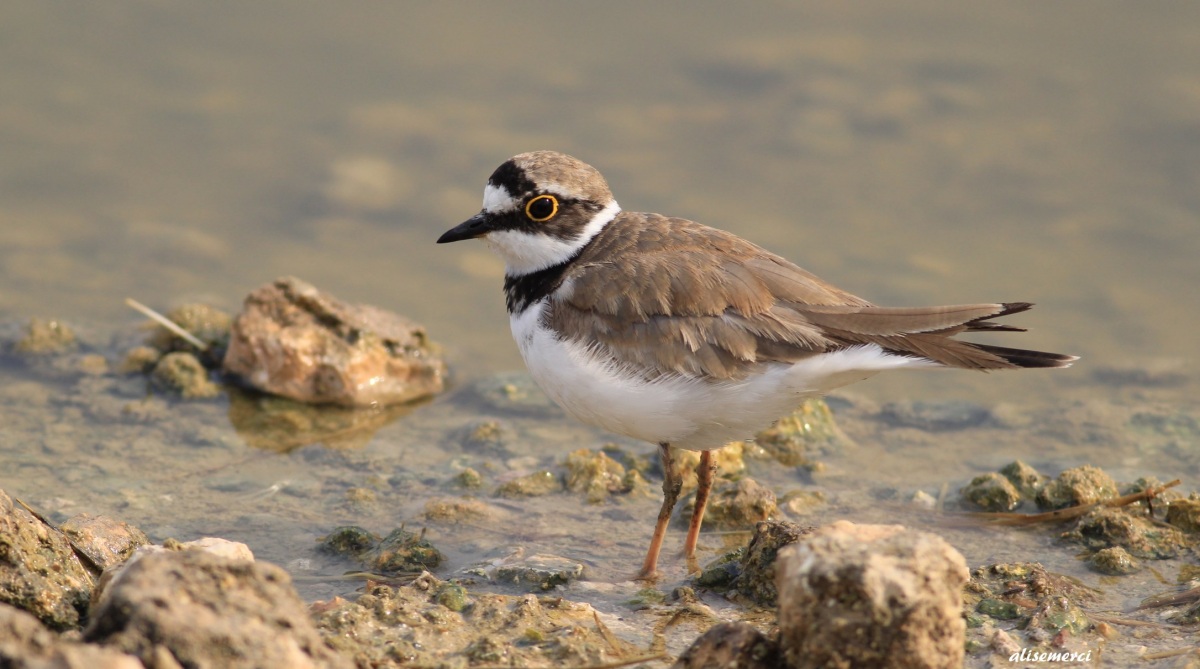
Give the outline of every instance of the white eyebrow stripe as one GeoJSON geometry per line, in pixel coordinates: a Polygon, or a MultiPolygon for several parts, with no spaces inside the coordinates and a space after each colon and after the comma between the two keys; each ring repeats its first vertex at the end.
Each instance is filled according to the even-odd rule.
{"type": "Polygon", "coordinates": [[[485,186],[482,206],[484,211],[494,214],[504,213],[512,211],[516,209],[518,204],[517,200],[513,197],[505,187],[496,185],[490,183],[485,186]]]}

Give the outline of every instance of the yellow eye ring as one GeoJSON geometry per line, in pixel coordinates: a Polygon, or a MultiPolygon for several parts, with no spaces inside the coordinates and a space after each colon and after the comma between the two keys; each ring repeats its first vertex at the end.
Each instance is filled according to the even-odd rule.
{"type": "Polygon", "coordinates": [[[526,204],[525,209],[526,216],[531,220],[535,222],[544,222],[552,218],[557,214],[559,206],[558,201],[553,195],[540,195],[533,198],[526,204]]]}

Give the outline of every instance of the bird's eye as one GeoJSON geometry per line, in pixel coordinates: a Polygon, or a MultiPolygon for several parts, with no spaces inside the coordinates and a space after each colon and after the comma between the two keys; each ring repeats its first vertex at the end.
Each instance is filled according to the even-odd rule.
{"type": "Polygon", "coordinates": [[[535,222],[543,222],[548,220],[556,215],[558,211],[558,201],[553,195],[540,195],[530,200],[526,205],[525,212],[528,218],[535,222]]]}

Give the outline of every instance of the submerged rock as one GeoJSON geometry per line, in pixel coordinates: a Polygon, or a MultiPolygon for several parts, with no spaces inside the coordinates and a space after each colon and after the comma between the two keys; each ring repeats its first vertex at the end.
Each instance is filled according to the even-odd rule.
{"type": "Polygon", "coordinates": [[[61,354],[70,352],[76,349],[78,343],[77,338],[73,330],[63,322],[56,320],[48,320],[34,317],[30,320],[23,337],[14,344],[13,349],[16,353],[36,356],[61,354]]]}
{"type": "Polygon", "coordinates": [[[139,553],[110,584],[91,617],[83,638],[136,656],[149,666],[160,666],[163,654],[182,666],[351,667],[354,663],[334,652],[319,635],[285,571],[272,565],[227,559],[198,549],[139,553]]]}
{"type": "Polygon", "coordinates": [[[929,432],[959,430],[981,426],[991,419],[991,412],[985,407],[962,401],[932,402],[915,401],[913,402],[889,403],[882,407],[881,418],[888,423],[897,426],[918,428],[929,432]]]}
{"type": "Polygon", "coordinates": [[[496,494],[502,497],[512,498],[540,496],[562,491],[564,487],[563,482],[559,476],[550,470],[541,470],[506,482],[497,489],[496,494]]]}
{"type": "Polygon", "coordinates": [[[778,571],[780,641],[785,661],[790,668],[840,666],[907,667],[958,667],[962,665],[965,634],[961,589],[970,576],[963,557],[938,536],[895,526],[857,525],[842,521],[819,529],[781,554],[778,571]]]}
{"type": "Polygon", "coordinates": [[[582,576],[584,569],[584,564],[558,556],[537,554],[526,557],[518,556],[497,566],[493,573],[493,578],[500,582],[532,586],[542,590],[549,590],[558,585],[563,585],[582,576]]]}
{"type": "Polygon", "coordinates": [[[1177,528],[1160,524],[1140,513],[1132,513],[1123,508],[1098,507],[1079,519],[1073,529],[1063,534],[1064,538],[1096,550],[1113,547],[1122,547],[1134,556],[1146,559],[1165,559],[1175,557],[1184,552],[1191,543],[1177,528]]]}
{"type": "Polygon", "coordinates": [[[778,644],[746,622],[716,624],[702,635],[680,656],[670,669],[776,669],[781,666],[780,654],[778,644]]]}
{"type": "Polygon", "coordinates": [[[257,289],[246,298],[242,312],[235,319],[223,366],[225,372],[237,376],[256,389],[305,402],[360,406],[399,404],[423,398],[443,391],[447,371],[445,363],[428,340],[424,328],[397,315],[372,306],[347,304],[297,278],[285,277],[257,289]]]}
{"type": "Polygon", "coordinates": [[[185,399],[203,399],[217,397],[220,393],[220,386],[209,379],[209,371],[194,354],[185,352],[173,352],[165,355],[157,361],[151,373],[151,380],[154,386],[162,390],[176,394],[185,399]]]}
{"type": "Polygon", "coordinates": [[[61,631],[79,627],[87,610],[93,587],[93,577],[76,556],[66,536],[50,527],[13,501],[6,493],[0,490],[0,603],[6,603],[32,614],[52,629],[61,631]]]}

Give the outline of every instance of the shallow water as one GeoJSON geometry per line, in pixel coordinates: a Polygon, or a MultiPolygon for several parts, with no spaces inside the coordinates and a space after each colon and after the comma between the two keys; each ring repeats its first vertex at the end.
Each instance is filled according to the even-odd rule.
{"type": "MultiPolygon", "coordinates": [[[[750,472],[782,493],[793,486],[826,490],[832,501],[805,522],[843,517],[930,526],[949,536],[973,564],[1035,555],[1085,575],[1068,550],[1042,532],[990,540],[987,532],[939,527],[905,503],[916,489],[954,491],[972,477],[1019,457],[1047,472],[1091,462],[1123,479],[1184,477],[1184,489],[1198,488],[1191,436],[1145,437],[1104,421],[1125,407],[1196,416],[1196,331],[1200,329],[1200,6],[1074,2],[950,6],[945,3],[479,5],[9,2],[0,28],[0,321],[56,316],[103,348],[140,321],[121,301],[128,295],[159,308],[200,299],[235,311],[242,295],[276,275],[295,274],[349,301],[368,302],[417,318],[448,351],[459,391],[384,426],[352,448],[313,446],[281,455],[250,447],[231,422],[229,402],[189,403],[141,424],[121,420],[117,402],[134,401],[146,392],[135,381],[81,381],[0,365],[0,487],[60,515],[84,509],[139,523],[156,539],[211,534],[243,540],[298,576],[339,572],[312,555],[312,541],[342,521],[382,531],[415,522],[431,495],[459,494],[449,483],[459,465],[489,468],[493,480],[560,461],[571,450],[609,439],[556,413],[479,406],[471,384],[520,367],[499,294],[502,267],[479,243],[436,248],[434,238],[478,209],[483,180],[504,159],[519,151],[554,147],[602,169],[625,209],[663,212],[729,229],[881,304],[927,304],[1024,299],[1039,304],[1013,320],[1031,333],[1006,336],[1004,344],[1070,352],[1084,359],[1070,371],[981,375],[937,372],[871,380],[849,390],[858,408],[843,411],[857,450],[830,456],[830,472],[810,480],[764,466],[750,472]],[[1029,417],[1033,424],[919,436],[855,423],[857,412],[891,401],[963,400],[1029,417]],[[488,415],[510,422],[515,442],[501,453],[473,452],[453,440],[466,425],[488,415]],[[1168,383],[1114,385],[1111,370],[1155,370],[1168,383]],[[347,489],[377,492],[369,505],[348,502],[347,489]]],[[[496,503],[510,514],[503,537],[486,527],[431,530],[450,557],[449,572],[514,545],[586,559],[599,580],[617,580],[639,556],[657,503],[650,497],[595,508],[565,497],[496,503]]],[[[354,587],[301,584],[311,599],[354,587]]]]}

